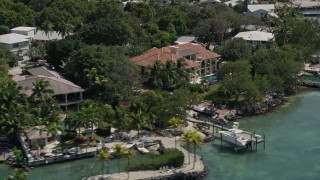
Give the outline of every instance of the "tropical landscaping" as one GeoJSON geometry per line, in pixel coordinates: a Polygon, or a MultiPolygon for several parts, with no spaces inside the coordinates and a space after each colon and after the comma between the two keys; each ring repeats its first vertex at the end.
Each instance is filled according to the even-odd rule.
{"type": "MultiPolygon", "coordinates": [[[[247,1],[231,8],[223,3],[213,4],[191,3],[187,1],[175,1],[169,6],[161,6],[143,2],[138,3],[106,0],[87,1],[67,0],[46,1],[40,0],[0,0],[0,35],[10,33],[10,29],[19,26],[34,26],[46,32],[56,31],[66,38],[61,40],[51,41],[41,45],[34,43],[30,45],[43,53],[29,53],[32,60],[38,59],[45,60],[47,67],[58,72],[62,76],[85,89],[78,111],[66,111],[61,109],[48,82],[44,80],[39,80],[32,84],[29,95],[21,93],[21,88],[8,74],[9,69],[21,64],[19,56],[0,46],[0,136],[6,135],[17,148],[13,151],[20,165],[24,165],[26,161],[19,145],[18,136],[27,134],[27,130],[33,127],[42,134],[51,135],[54,141],[60,141],[52,150],[55,154],[62,154],[68,149],[78,147],[84,152],[93,151],[102,146],[95,159],[101,163],[101,174],[109,173],[105,169],[110,158],[118,158],[118,172],[120,171],[119,158],[127,158],[127,174],[130,178],[129,171],[148,170],[158,170],[164,166],[181,167],[187,159],[189,165],[192,161],[194,170],[197,160],[197,148],[203,143],[203,139],[197,131],[190,130],[178,131],[188,126],[186,110],[191,110],[194,104],[204,101],[231,109],[241,109],[244,114],[249,115],[254,114],[267,107],[266,97],[279,98],[296,93],[299,88],[298,75],[308,58],[320,48],[320,31],[318,22],[305,19],[299,10],[285,5],[277,9],[278,18],[269,16],[258,18],[243,15],[247,1]],[[220,54],[216,75],[219,80],[219,84],[212,84],[201,77],[200,83],[190,83],[190,70],[186,68],[188,59],[183,58],[173,61],[172,57],[165,62],[157,61],[150,67],[150,71],[146,75],[147,80],[143,82],[138,66],[130,59],[141,54],[154,47],[161,48],[176,44],[177,37],[184,35],[193,35],[198,43],[209,51],[220,54]],[[125,148],[122,143],[130,140],[130,132],[136,131],[136,140],[144,136],[145,130],[162,136],[165,129],[173,129],[173,133],[169,133],[175,146],[144,160],[131,162],[131,158],[137,153],[132,148],[125,148]],[[270,27],[270,32],[274,34],[274,40],[253,46],[242,38],[232,38],[239,32],[246,31],[245,25],[270,27]],[[109,136],[114,136],[113,140],[121,143],[113,145],[114,153],[110,153],[107,149],[102,147],[109,136]],[[189,152],[187,156],[177,148],[177,144],[183,144],[189,152]],[[190,161],[190,153],[194,159],[190,161]]],[[[27,173],[22,169],[17,169],[12,179],[27,179],[27,173]]],[[[21,71],[26,71],[31,67],[25,66],[21,71]]],[[[38,143],[39,149],[44,147],[38,143]]]]}

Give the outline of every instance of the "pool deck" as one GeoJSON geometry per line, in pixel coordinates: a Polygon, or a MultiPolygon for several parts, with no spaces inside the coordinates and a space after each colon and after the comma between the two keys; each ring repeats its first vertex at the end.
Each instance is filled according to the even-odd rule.
{"type": "MultiPolygon", "coordinates": [[[[149,171],[139,171],[129,172],[130,176],[128,179],[128,173],[124,173],[104,174],[102,179],[102,175],[93,176],[86,179],[91,180],[96,180],[103,179],[114,180],[143,179],[161,177],[165,177],[178,173],[180,173],[201,172],[205,170],[205,167],[202,161],[200,156],[196,155],[195,169],[194,167],[193,169],[193,164],[194,158],[193,153],[190,153],[190,165],[188,162],[188,151],[183,148],[178,144],[177,145],[177,149],[183,152],[185,156],[184,160],[184,164],[182,167],[168,170],[165,172],[159,170],[149,171]]],[[[173,138],[163,137],[148,137],[147,140],[161,140],[163,144],[166,148],[174,148],[175,146],[174,140],[173,138]]]]}

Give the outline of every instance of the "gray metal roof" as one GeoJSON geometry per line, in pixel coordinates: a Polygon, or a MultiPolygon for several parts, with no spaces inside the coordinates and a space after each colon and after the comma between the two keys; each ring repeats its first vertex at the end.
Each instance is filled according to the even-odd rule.
{"type": "Polygon", "coordinates": [[[62,34],[56,31],[51,31],[46,33],[46,32],[42,30],[38,30],[35,35],[34,38],[36,40],[41,40],[45,41],[52,40],[59,40],[63,39],[63,36],[61,35],[62,34]]]}
{"type": "Polygon", "coordinates": [[[39,126],[37,126],[29,128],[26,132],[27,138],[31,140],[35,139],[39,139],[52,137],[52,135],[45,130],[45,126],[43,125],[39,126]],[[41,129],[43,130],[40,130],[41,129]]]}
{"type": "Polygon", "coordinates": [[[41,75],[36,75],[38,76],[32,76],[24,80],[20,81],[17,82],[20,87],[23,88],[19,91],[29,96],[33,93],[32,88],[34,87],[34,83],[36,83],[36,81],[42,79],[49,82],[51,90],[52,88],[53,94],[54,95],[67,94],[80,92],[84,92],[84,89],[69,81],[61,77],[49,77],[41,75]]]}
{"type": "Polygon", "coordinates": [[[50,70],[45,67],[41,66],[41,67],[32,68],[27,70],[30,74],[34,76],[41,75],[49,77],[60,77],[60,76],[57,72],[53,71],[50,70]]]}

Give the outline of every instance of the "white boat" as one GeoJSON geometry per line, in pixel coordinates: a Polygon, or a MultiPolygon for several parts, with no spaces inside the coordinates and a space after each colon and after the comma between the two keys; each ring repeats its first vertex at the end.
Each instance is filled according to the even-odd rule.
{"type": "Polygon", "coordinates": [[[125,143],[125,148],[130,149],[128,148],[133,148],[135,145],[135,143],[127,143],[126,145],[125,143]]]}
{"type": "Polygon", "coordinates": [[[232,128],[227,131],[219,131],[219,132],[221,135],[223,140],[224,140],[231,143],[241,147],[247,147],[250,142],[250,140],[243,137],[242,134],[244,134],[248,133],[242,130],[238,129],[239,125],[239,123],[235,121],[232,127],[232,128]]]}
{"type": "Polygon", "coordinates": [[[145,154],[151,152],[149,150],[144,147],[144,143],[142,143],[136,146],[139,146],[137,148],[141,153],[145,154]]]}
{"type": "Polygon", "coordinates": [[[149,150],[143,147],[139,148],[137,148],[141,153],[145,154],[151,152],[149,150]]]}

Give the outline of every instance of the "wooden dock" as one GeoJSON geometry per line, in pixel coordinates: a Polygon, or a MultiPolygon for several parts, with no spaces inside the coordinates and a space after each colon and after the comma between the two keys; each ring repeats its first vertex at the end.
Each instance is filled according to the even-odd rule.
{"type": "MultiPolygon", "coordinates": [[[[255,132],[251,133],[246,131],[241,132],[243,133],[238,134],[240,137],[245,139],[249,141],[250,143],[250,145],[246,148],[254,149],[251,147],[255,146],[255,150],[257,151],[258,147],[257,148],[258,144],[263,143],[264,148],[265,150],[265,135],[261,136],[257,135],[255,132]]],[[[219,125],[213,123],[200,120],[195,119],[190,117],[187,117],[187,120],[194,123],[198,123],[204,125],[211,126],[213,127],[213,131],[212,133],[213,135],[217,134],[218,130],[218,129],[226,131],[228,131],[231,129],[225,126],[219,125]]],[[[221,146],[222,148],[222,137],[220,134],[221,146]]]]}

